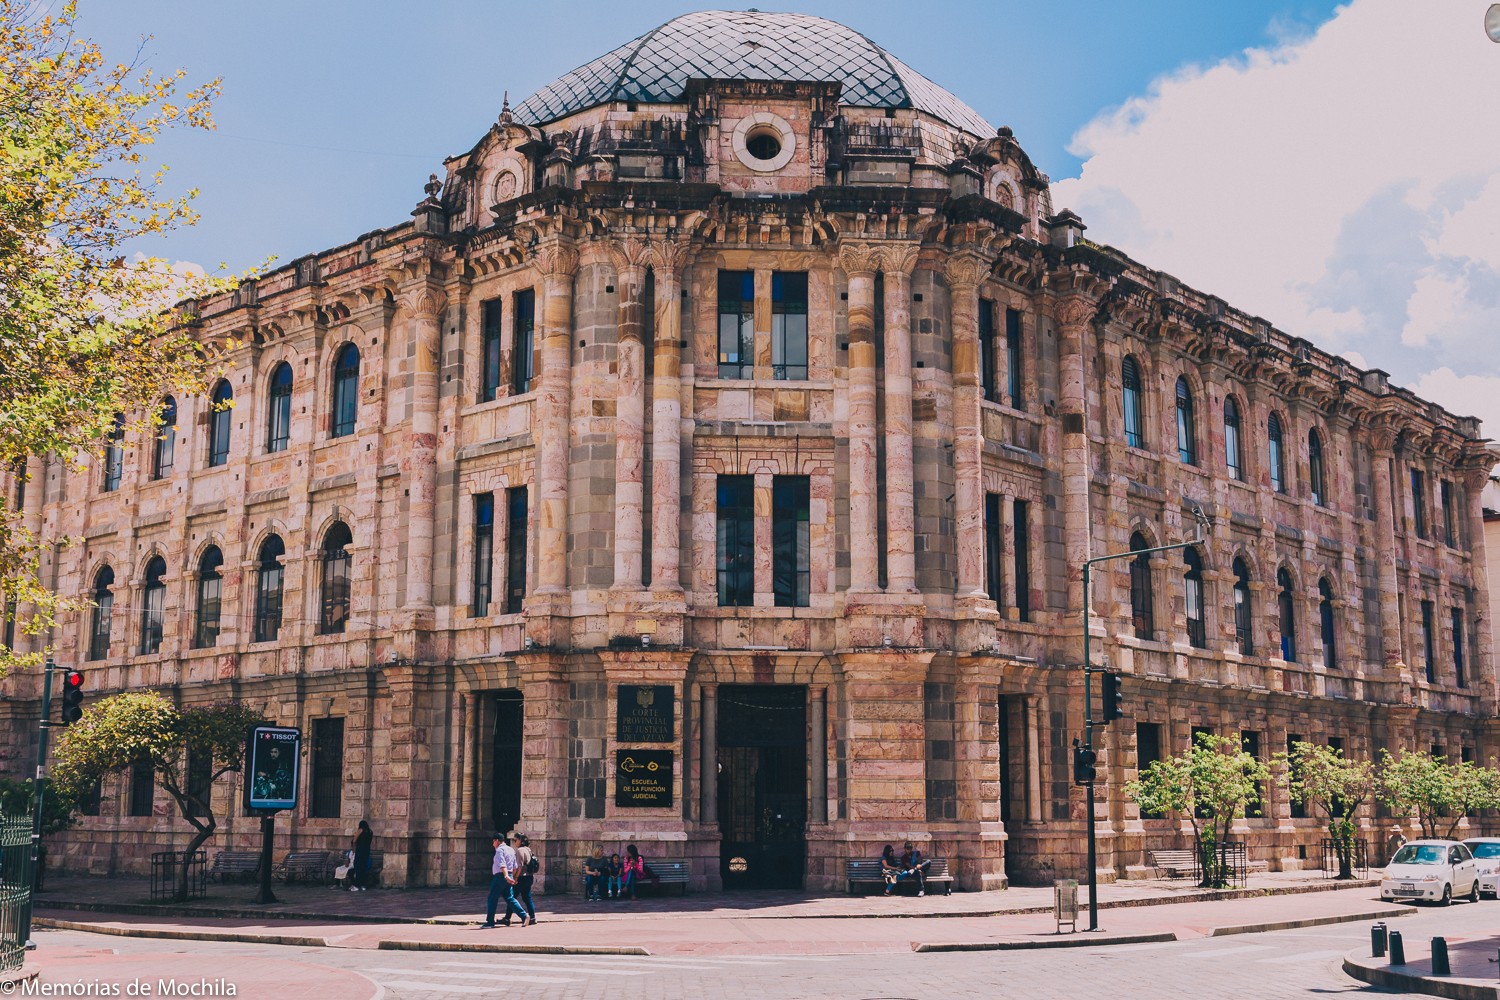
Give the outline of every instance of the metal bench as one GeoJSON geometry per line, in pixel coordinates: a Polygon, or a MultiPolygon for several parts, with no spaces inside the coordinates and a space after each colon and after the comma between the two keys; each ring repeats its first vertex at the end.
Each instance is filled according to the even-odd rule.
{"type": "Polygon", "coordinates": [[[646,869],[651,873],[651,877],[643,879],[636,886],[637,892],[647,888],[657,889],[669,885],[678,885],[681,894],[685,896],[690,876],[690,863],[687,859],[664,858],[660,859],[648,858],[645,862],[646,869]]]}
{"type": "MultiPolygon", "coordinates": [[[[847,863],[847,878],[850,893],[855,894],[857,885],[868,885],[885,886],[885,879],[880,860],[858,859],[850,859],[847,863]]],[[[930,858],[926,872],[925,881],[929,887],[941,886],[945,893],[951,895],[954,879],[949,870],[947,859],[942,858],[930,858]]],[[[900,891],[904,886],[917,884],[915,879],[905,879],[897,883],[896,891],[900,891]]]]}
{"type": "Polygon", "coordinates": [[[1189,850],[1159,850],[1149,852],[1150,863],[1158,878],[1199,878],[1199,860],[1195,851],[1189,850]]]}
{"type": "Polygon", "coordinates": [[[261,856],[259,851],[242,851],[220,850],[215,856],[208,874],[210,878],[224,883],[232,878],[241,881],[251,881],[259,873],[261,856]]]}
{"type": "Polygon", "coordinates": [[[342,862],[342,854],[325,850],[290,851],[273,869],[273,876],[287,882],[292,882],[298,879],[328,883],[332,882],[334,869],[342,862]]]}

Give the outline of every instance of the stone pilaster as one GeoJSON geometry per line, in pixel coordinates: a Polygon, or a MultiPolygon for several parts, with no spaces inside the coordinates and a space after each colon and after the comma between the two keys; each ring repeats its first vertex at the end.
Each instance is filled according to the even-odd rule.
{"type": "Polygon", "coordinates": [[[887,592],[899,594],[915,593],[915,523],[913,470],[912,409],[911,272],[915,265],[918,247],[910,244],[892,244],[882,248],[882,272],[884,276],[884,403],[885,476],[887,535],[887,592]]]}
{"type": "Polygon", "coordinates": [[[560,241],[552,241],[537,249],[534,263],[544,282],[540,329],[542,363],[534,415],[536,462],[537,550],[535,560],[537,583],[529,609],[528,633],[540,645],[552,645],[566,638],[561,625],[549,619],[566,611],[567,590],[568,465],[570,433],[572,310],[573,278],[579,259],[576,249],[560,241]]]}
{"type": "Polygon", "coordinates": [[[642,263],[643,247],[637,242],[622,243],[615,251],[619,304],[618,329],[618,375],[616,400],[615,501],[615,538],[614,587],[621,590],[637,590],[642,584],[644,437],[644,351],[642,341],[644,310],[645,269],[642,263]]]}
{"type": "Polygon", "coordinates": [[[991,262],[976,254],[965,252],[948,258],[946,272],[951,295],[953,356],[954,458],[957,554],[957,593],[960,598],[986,599],[984,576],[984,543],[982,461],[982,435],[979,404],[982,392],[978,330],[978,286],[988,273],[991,262]]]}
{"type": "Polygon", "coordinates": [[[874,279],[881,260],[877,247],[848,243],[839,249],[839,264],[848,278],[848,357],[847,420],[849,448],[850,570],[849,594],[870,594],[878,589],[878,540],[875,347],[874,340],[874,279]]]}
{"type": "Polygon", "coordinates": [[[934,651],[894,650],[842,651],[833,657],[843,679],[846,720],[847,773],[846,806],[851,855],[875,856],[883,844],[926,834],[926,757],[923,685],[934,651]]]}
{"type": "Polygon", "coordinates": [[[1059,350],[1060,388],[1058,408],[1062,423],[1062,467],[1065,550],[1068,578],[1068,609],[1083,609],[1082,567],[1091,554],[1090,539],[1091,527],[1087,395],[1084,356],[1090,340],[1088,323],[1096,311],[1093,303],[1080,296],[1059,302],[1056,316],[1061,326],[1059,350]]]}
{"type": "MultiPolygon", "coordinates": [[[[550,651],[535,651],[516,655],[516,664],[524,700],[521,812],[518,829],[539,845],[547,845],[568,839],[567,826],[569,743],[569,664],[566,656],[550,651]]],[[[549,892],[548,878],[555,879],[551,891],[568,891],[568,873],[545,864],[537,880],[538,891],[549,892]]]]}
{"type": "Polygon", "coordinates": [[[406,526],[407,530],[406,593],[399,624],[404,629],[431,629],[433,625],[433,575],[436,502],[438,402],[441,331],[440,318],[445,302],[442,292],[425,280],[406,290],[402,303],[407,316],[406,329],[410,346],[409,397],[411,405],[409,437],[405,459],[408,496],[406,526]]]}
{"type": "Polygon", "coordinates": [[[959,817],[955,832],[956,854],[955,874],[960,887],[969,890],[1004,889],[1007,885],[1004,861],[1006,831],[1000,820],[1000,784],[998,743],[999,665],[995,657],[967,655],[958,657],[954,707],[956,727],[955,755],[959,817]]]}
{"type": "Polygon", "coordinates": [[[652,539],[651,586],[654,593],[680,594],[681,422],[681,280],[690,249],[686,245],[663,243],[653,247],[655,287],[655,332],[652,395],[652,539]]]}
{"type": "MultiPolygon", "coordinates": [[[[1382,558],[1378,560],[1382,646],[1384,657],[1384,680],[1403,683],[1403,696],[1409,696],[1411,676],[1404,661],[1395,558],[1382,558]]],[[[1371,438],[1371,459],[1376,521],[1376,550],[1388,554],[1396,552],[1391,471],[1391,436],[1381,433],[1371,438]]]]}

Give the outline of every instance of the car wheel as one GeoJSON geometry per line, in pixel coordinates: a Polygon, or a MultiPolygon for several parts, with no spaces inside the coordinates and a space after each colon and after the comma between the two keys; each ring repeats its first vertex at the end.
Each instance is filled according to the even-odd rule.
{"type": "Polygon", "coordinates": [[[1477,903],[1480,897],[1479,888],[1479,884],[1477,876],[1472,884],[1472,888],[1466,898],[1470,903],[1477,903]]]}
{"type": "Polygon", "coordinates": [[[1451,884],[1445,884],[1444,887],[1440,905],[1447,906],[1451,904],[1452,898],[1452,889],[1451,884]]]}

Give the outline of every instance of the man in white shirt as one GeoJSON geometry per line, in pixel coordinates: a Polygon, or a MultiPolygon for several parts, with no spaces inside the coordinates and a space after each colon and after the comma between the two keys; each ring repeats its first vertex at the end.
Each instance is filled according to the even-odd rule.
{"type": "Polygon", "coordinates": [[[496,833],[492,842],[495,849],[492,865],[492,881],[488,899],[486,922],[482,926],[489,929],[497,926],[495,918],[499,900],[503,896],[506,903],[505,918],[497,925],[510,926],[512,913],[521,915],[521,925],[526,927],[527,917],[518,904],[514,894],[519,868],[516,852],[509,845],[506,837],[496,833]]]}

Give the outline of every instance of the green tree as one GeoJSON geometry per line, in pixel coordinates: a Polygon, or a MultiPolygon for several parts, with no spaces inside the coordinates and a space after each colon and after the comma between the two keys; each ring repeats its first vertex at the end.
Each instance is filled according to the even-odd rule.
{"type": "Polygon", "coordinates": [[[1191,823],[1200,860],[1203,887],[1222,888],[1229,882],[1228,860],[1225,848],[1233,821],[1242,814],[1246,803],[1256,796],[1260,784],[1270,776],[1266,765],[1244,750],[1237,739],[1198,732],[1194,745],[1180,755],[1153,763],[1125,788],[1144,812],[1185,814],[1191,823]]]}
{"type": "Polygon", "coordinates": [[[1500,807],[1500,776],[1494,769],[1482,767],[1469,760],[1450,764],[1446,758],[1419,751],[1404,749],[1394,756],[1382,748],[1379,781],[1379,799],[1399,815],[1417,814],[1423,837],[1452,839],[1463,817],[1481,809],[1500,807]]]}
{"type": "Polygon", "coordinates": [[[1372,762],[1349,760],[1340,749],[1300,742],[1293,743],[1289,752],[1275,755],[1280,769],[1279,780],[1292,800],[1317,807],[1326,816],[1329,833],[1339,865],[1338,879],[1353,879],[1356,828],[1353,816],[1374,790],[1374,768],[1372,762]]]}
{"type": "Polygon", "coordinates": [[[73,797],[107,775],[128,770],[139,760],[149,760],[158,784],[173,798],[182,817],[194,828],[195,834],[185,849],[177,875],[177,899],[186,899],[188,886],[187,860],[213,835],[218,824],[212,808],[212,786],[224,773],[241,770],[247,729],[267,721],[260,713],[233,703],[179,708],[155,692],[119,694],[102,700],[84,712],[83,717],[67,729],[57,745],[53,778],[73,797]],[[199,787],[189,772],[189,760],[208,759],[208,781],[199,787]]]}
{"type": "MultiPolygon", "coordinates": [[[[42,781],[43,795],[43,809],[40,832],[43,838],[65,830],[75,822],[76,801],[70,791],[59,787],[53,779],[45,777],[42,781]]],[[[33,796],[34,780],[29,778],[18,780],[0,777],[0,814],[16,817],[32,818],[35,805],[33,796]]],[[[47,854],[44,840],[38,844],[37,868],[33,873],[33,889],[39,893],[43,887],[47,854]]]]}
{"type": "MultiPolygon", "coordinates": [[[[218,80],[182,93],[183,72],[160,76],[141,66],[109,63],[96,45],[74,34],[76,2],[68,2],[53,16],[37,0],[0,0],[0,359],[0,470],[24,469],[28,457],[54,455],[75,463],[99,449],[119,412],[137,433],[153,433],[158,401],[166,391],[202,392],[216,364],[175,302],[226,288],[226,279],[185,274],[159,259],[121,256],[126,242],[194,223],[193,190],[175,196],[165,190],[166,167],[152,164],[146,154],[161,132],[175,127],[212,128],[210,106],[218,91],[218,80]]],[[[53,626],[57,614],[85,603],[50,592],[39,576],[39,555],[47,543],[22,524],[12,496],[0,501],[0,593],[21,608],[20,632],[39,636],[53,626]]],[[[34,666],[43,654],[20,656],[0,645],[0,672],[14,664],[34,666]]]]}

